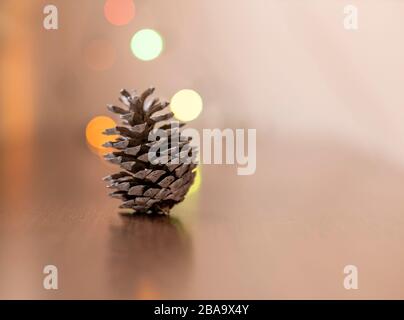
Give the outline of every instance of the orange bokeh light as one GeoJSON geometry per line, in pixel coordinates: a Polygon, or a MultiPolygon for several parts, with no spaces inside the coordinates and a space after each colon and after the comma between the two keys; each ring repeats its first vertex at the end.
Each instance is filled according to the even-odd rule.
{"type": "Polygon", "coordinates": [[[107,20],[112,24],[118,26],[126,25],[134,18],[135,12],[135,6],[132,0],[106,0],[104,7],[104,14],[107,20]]]}
{"type": "Polygon", "coordinates": [[[140,282],[139,287],[136,288],[135,297],[136,300],[154,300],[161,299],[161,296],[157,289],[154,285],[150,280],[145,278],[141,278],[139,282],[140,282]]]}
{"type": "Polygon", "coordinates": [[[91,120],[88,124],[86,128],[86,138],[88,143],[93,147],[97,149],[104,150],[109,149],[102,146],[103,144],[109,141],[115,140],[118,136],[108,136],[101,133],[108,128],[112,128],[116,126],[116,124],[114,120],[106,116],[97,116],[91,120]]]}

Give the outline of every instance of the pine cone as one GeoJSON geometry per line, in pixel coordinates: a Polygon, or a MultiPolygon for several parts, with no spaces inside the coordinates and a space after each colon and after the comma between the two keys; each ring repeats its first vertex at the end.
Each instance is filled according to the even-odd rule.
{"type": "Polygon", "coordinates": [[[125,170],[103,178],[110,184],[106,187],[117,189],[109,195],[124,201],[120,208],[131,208],[137,213],[147,213],[168,214],[172,207],[183,200],[194,180],[196,163],[181,161],[184,155],[193,157],[197,154],[194,149],[190,147],[191,138],[182,136],[180,129],[185,124],[181,123],[174,129],[167,121],[173,118],[173,112],[164,113],[159,111],[165,110],[168,106],[169,102],[160,102],[158,98],[151,99],[150,95],[154,92],[154,88],[149,88],[140,95],[132,94],[125,90],[121,90],[120,101],[127,107],[123,108],[111,105],[107,106],[108,110],[120,115],[123,125],[103,131],[107,135],[120,135],[116,140],[105,143],[104,147],[111,147],[117,150],[104,156],[107,161],[118,165],[125,170]],[[162,152],[167,154],[167,163],[157,163],[149,158],[149,150],[154,147],[159,149],[157,156],[162,152]],[[154,129],[160,129],[166,132],[168,138],[155,141],[149,141],[149,133],[154,129]]]}

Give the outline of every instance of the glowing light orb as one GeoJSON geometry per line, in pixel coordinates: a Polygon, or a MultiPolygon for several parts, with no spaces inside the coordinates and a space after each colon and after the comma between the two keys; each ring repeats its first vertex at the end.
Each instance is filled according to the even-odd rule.
{"type": "Polygon", "coordinates": [[[201,173],[201,167],[200,165],[195,169],[196,175],[194,181],[190,189],[189,190],[188,195],[192,195],[192,194],[197,192],[200,188],[202,182],[201,173]]]}
{"type": "Polygon", "coordinates": [[[112,45],[108,40],[104,39],[97,39],[90,41],[87,45],[84,50],[84,57],[87,65],[90,68],[97,71],[102,71],[108,69],[112,67],[115,61],[116,54],[115,50],[112,45]]]}
{"type": "Polygon", "coordinates": [[[171,110],[174,114],[177,119],[181,121],[189,121],[193,120],[197,118],[201,112],[203,108],[203,102],[201,97],[196,91],[188,89],[184,89],[179,91],[172,97],[171,102],[171,110]]]}
{"type": "Polygon", "coordinates": [[[158,57],[161,53],[163,49],[163,40],[159,33],[154,30],[150,29],[143,29],[137,32],[136,32],[131,41],[131,49],[134,55],[139,59],[145,61],[149,61],[154,59],[158,57]]]}
{"type": "Polygon", "coordinates": [[[135,14],[135,6],[132,0],[106,0],[104,7],[104,14],[106,19],[112,24],[118,26],[126,25],[134,18],[135,14]]]}
{"type": "Polygon", "coordinates": [[[97,116],[91,120],[88,124],[86,128],[86,138],[88,143],[92,146],[98,149],[105,150],[109,149],[102,146],[105,143],[109,141],[115,140],[118,136],[107,136],[101,133],[106,129],[116,127],[116,124],[114,120],[108,117],[104,116],[97,116]]]}

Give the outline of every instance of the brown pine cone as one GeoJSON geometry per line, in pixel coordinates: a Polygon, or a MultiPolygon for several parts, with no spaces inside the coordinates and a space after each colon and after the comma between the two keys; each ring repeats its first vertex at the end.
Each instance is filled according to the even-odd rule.
{"type": "Polygon", "coordinates": [[[192,184],[196,175],[195,170],[196,164],[182,161],[184,155],[195,157],[196,153],[190,146],[191,139],[182,135],[180,129],[185,123],[180,124],[175,128],[166,122],[174,117],[172,112],[163,113],[168,106],[169,102],[160,102],[158,98],[153,99],[149,96],[154,92],[154,88],[149,88],[140,95],[132,94],[125,90],[121,90],[120,100],[125,106],[124,108],[108,104],[108,110],[114,113],[119,114],[123,125],[105,130],[104,135],[120,135],[115,141],[108,142],[103,145],[117,150],[104,156],[107,161],[118,165],[125,170],[108,176],[103,179],[109,183],[107,187],[117,189],[109,195],[124,201],[120,208],[131,208],[137,213],[147,213],[168,214],[170,210],[176,203],[181,202],[192,184]],[[167,154],[167,163],[156,163],[149,156],[149,148],[159,149],[157,156],[163,153],[167,154]],[[160,129],[165,131],[167,138],[156,141],[149,141],[149,133],[154,129],[160,129]]]}

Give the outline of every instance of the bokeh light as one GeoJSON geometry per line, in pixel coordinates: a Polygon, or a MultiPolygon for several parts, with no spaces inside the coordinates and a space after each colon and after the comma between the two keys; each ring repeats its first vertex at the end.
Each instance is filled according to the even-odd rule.
{"type": "Polygon", "coordinates": [[[106,0],[104,7],[104,14],[106,19],[112,24],[118,26],[126,25],[134,18],[135,14],[135,6],[132,0],[106,0]]]}
{"type": "Polygon", "coordinates": [[[190,121],[196,119],[200,114],[202,110],[203,106],[203,102],[201,97],[196,91],[188,89],[184,89],[179,91],[172,97],[171,102],[171,110],[174,114],[177,119],[181,121],[190,121]]]}
{"type": "Polygon", "coordinates": [[[195,170],[196,174],[194,182],[189,190],[188,195],[192,195],[192,194],[197,192],[200,188],[202,182],[201,173],[201,166],[199,165],[195,170]]]}
{"type": "Polygon", "coordinates": [[[105,39],[97,39],[90,41],[87,45],[84,50],[84,56],[87,66],[92,69],[98,71],[102,71],[111,68],[115,61],[116,55],[115,49],[109,41],[105,39]]]}
{"type": "Polygon", "coordinates": [[[163,49],[163,40],[160,34],[154,30],[150,29],[143,29],[137,32],[136,32],[131,41],[131,49],[133,53],[137,58],[141,60],[146,61],[152,60],[158,57],[161,53],[163,49]]]}
{"type": "Polygon", "coordinates": [[[91,120],[88,124],[86,128],[86,138],[88,143],[93,147],[97,149],[104,150],[109,149],[101,146],[108,141],[115,140],[118,136],[108,136],[101,133],[106,129],[116,127],[116,124],[114,120],[106,116],[97,116],[91,120]]]}

